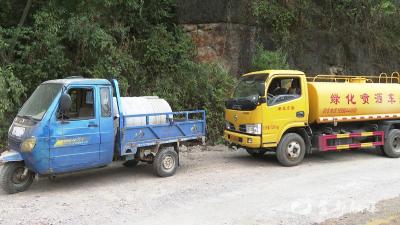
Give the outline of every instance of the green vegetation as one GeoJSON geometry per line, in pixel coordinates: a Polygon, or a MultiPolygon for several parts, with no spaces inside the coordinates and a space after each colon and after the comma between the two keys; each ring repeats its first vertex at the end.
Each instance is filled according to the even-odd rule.
{"type": "Polygon", "coordinates": [[[269,69],[289,69],[289,65],[287,61],[287,57],[285,53],[280,49],[276,51],[269,51],[264,49],[261,45],[257,45],[255,54],[252,61],[252,70],[255,71],[269,69]]]}
{"type": "MultiPolygon", "coordinates": [[[[74,75],[81,75],[86,77],[117,78],[120,82],[123,95],[137,96],[142,95],[158,95],[169,100],[174,110],[195,109],[208,109],[209,138],[213,142],[220,140],[223,123],[223,101],[229,93],[235,81],[219,65],[198,63],[194,61],[195,53],[192,42],[177,23],[175,0],[100,0],[94,1],[72,0],[0,0],[0,146],[4,145],[8,127],[20,106],[42,81],[74,75]]],[[[387,58],[400,58],[400,23],[396,20],[400,14],[400,3],[395,0],[362,0],[358,1],[348,0],[251,0],[252,11],[258,27],[271,32],[274,48],[268,49],[259,46],[253,59],[253,69],[280,68],[288,68],[288,61],[292,62],[294,53],[301,55],[304,49],[313,47],[305,46],[305,42],[312,40],[312,35],[318,32],[336,42],[344,43],[342,47],[346,55],[348,44],[356,39],[370,55],[374,55],[377,64],[387,65],[387,58]]],[[[352,62],[351,53],[349,57],[347,61],[352,62]]]]}
{"type": "Polygon", "coordinates": [[[359,41],[364,44],[364,48],[372,55],[376,55],[376,60],[381,61],[386,60],[388,53],[394,57],[400,56],[396,52],[400,51],[400,24],[397,19],[400,15],[400,5],[399,1],[393,0],[384,0],[380,1],[370,0],[361,0],[357,1],[349,0],[301,0],[297,1],[291,0],[252,0],[252,13],[255,18],[258,25],[271,31],[274,43],[277,49],[281,49],[290,56],[294,52],[301,52],[304,45],[305,38],[312,36],[313,33],[322,32],[326,35],[333,37],[339,42],[346,44],[354,40],[359,41]]]}
{"type": "Polygon", "coordinates": [[[39,84],[45,80],[61,78],[73,75],[81,75],[86,77],[117,78],[120,82],[123,95],[137,96],[142,95],[156,95],[168,99],[174,110],[195,109],[208,109],[209,139],[213,142],[219,140],[223,126],[223,103],[234,81],[221,67],[215,64],[199,64],[194,61],[194,50],[190,39],[175,22],[175,0],[103,0],[93,1],[71,0],[67,1],[61,0],[42,1],[32,0],[1,0],[0,5],[0,139],[0,146],[4,144],[8,127],[20,106],[39,84]]]}

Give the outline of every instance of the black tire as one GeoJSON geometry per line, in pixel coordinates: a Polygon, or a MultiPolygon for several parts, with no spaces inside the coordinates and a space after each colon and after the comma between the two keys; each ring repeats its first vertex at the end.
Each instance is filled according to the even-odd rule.
{"type": "Polygon", "coordinates": [[[28,171],[28,174],[24,177],[22,179],[21,175],[23,174],[25,167],[23,163],[21,162],[13,162],[9,163],[6,163],[3,167],[0,173],[0,185],[1,187],[6,193],[11,194],[22,192],[26,190],[30,187],[32,183],[34,178],[34,174],[32,171],[28,171]]]}
{"type": "Polygon", "coordinates": [[[174,175],[178,166],[178,153],[175,151],[173,147],[166,147],[168,148],[163,148],[159,150],[155,157],[153,164],[154,173],[158,176],[161,177],[168,177],[174,175]]]}
{"type": "Polygon", "coordinates": [[[132,168],[138,165],[139,161],[137,160],[128,160],[124,162],[123,165],[124,166],[130,168],[132,168]]]}
{"type": "Polygon", "coordinates": [[[390,130],[388,135],[385,141],[383,148],[383,152],[387,157],[394,158],[399,158],[400,156],[400,130],[398,129],[394,129],[390,130]]]}
{"type": "Polygon", "coordinates": [[[278,146],[276,154],[277,154],[277,158],[280,164],[284,166],[290,167],[298,165],[303,161],[305,155],[306,149],[305,143],[302,137],[299,135],[295,133],[288,133],[282,138],[278,146]]]}
{"type": "Polygon", "coordinates": [[[262,157],[266,152],[266,150],[258,149],[246,149],[247,153],[253,157],[262,157]]]}

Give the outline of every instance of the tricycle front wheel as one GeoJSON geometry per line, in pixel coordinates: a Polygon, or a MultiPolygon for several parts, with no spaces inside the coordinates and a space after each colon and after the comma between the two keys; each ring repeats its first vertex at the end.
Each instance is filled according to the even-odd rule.
{"type": "Polygon", "coordinates": [[[34,173],[31,171],[25,168],[24,164],[21,162],[11,162],[4,164],[4,165],[0,172],[0,185],[1,187],[6,193],[11,194],[22,192],[28,189],[31,185],[33,181],[34,177],[34,173]]]}

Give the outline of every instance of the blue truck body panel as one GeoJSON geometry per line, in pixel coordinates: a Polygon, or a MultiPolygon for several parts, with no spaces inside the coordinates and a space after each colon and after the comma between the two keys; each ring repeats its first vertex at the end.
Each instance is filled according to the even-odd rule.
{"type": "Polygon", "coordinates": [[[206,125],[205,110],[156,114],[130,115],[123,115],[122,107],[117,80],[91,79],[62,79],[44,82],[44,84],[63,84],[63,88],[57,94],[40,121],[24,119],[17,116],[10,128],[8,139],[10,151],[3,153],[0,158],[0,163],[23,161],[28,168],[36,173],[43,175],[48,174],[58,174],[107,165],[116,159],[124,160],[131,159],[137,152],[138,148],[157,146],[165,144],[174,144],[184,141],[204,139],[206,132],[206,125]],[[90,101],[94,108],[94,115],[85,119],[73,120],[59,118],[59,103],[62,94],[74,89],[80,89],[91,90],[93,97],[90,101]],[[125,127],[125,120],[132,117],[145,117],[147,122],[142,126],[125,127]],[[34,137],[36,141],[34,148],[27,152],[22,151],[21,146],[24,141],[34,137]],[[155,125],[149,124],[149,116],[165,115],[167,119],[164,123],[155,125]],[[112,95],[116,98],[119,115],[113,115],[112,95]],[[104,101],[111,101],[106,109],[102,108],[104,101]],[[118,119],[119,127],[114,127],[114,119],[118,119]],[[115,149],[114,143],[118,143],[119,149],[115,149]],[[23,130],[23,132],[14,132],[14,130],[23,130]],[[111,112],[106,115],[103,110],[111,112]],[[114,135],[117,128],[117,135],[114,135]]]}
{"type": "Polygon", "coordinates": [[[136,154],[137,148],[151,146],[159,144],[172,143],[196,139],[200,139],[205,136],[205,125],[206,123],[204,110],[199,110],[197,111],[178,112],[168,113],[147,114],[135,115],[127,115],[123,116],[124,121],[128,118],[146,118],[146,125],[141,126],[123,127],[121,134],[121,141],[122,145],[120,155],[125,155],[136,154]],[[164,114],[167,118],[164,124],[158,124],[150,125],[149,122],[151,116],[159,116],[164,114]],[[191,116],[197,116],[197,119],[189,119],[191,116]],[[175,119],[176,116],[180,118],[184,115],[184,119],[175,119]]]}

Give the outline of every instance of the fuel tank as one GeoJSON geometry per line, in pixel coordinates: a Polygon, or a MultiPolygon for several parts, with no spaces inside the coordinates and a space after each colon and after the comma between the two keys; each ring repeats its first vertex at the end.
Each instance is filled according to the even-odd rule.
{"type": "Polygon", "coordinates": [[[400,118],[400,84],[390,83],[376,83],[354,82],[308,82],[309,102],[310,111],[309,118],[309,123],[326,123],[337,122],[356,121],[379,120],[400,118]]]}

